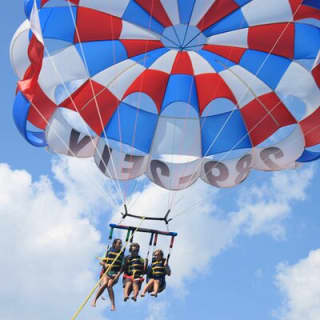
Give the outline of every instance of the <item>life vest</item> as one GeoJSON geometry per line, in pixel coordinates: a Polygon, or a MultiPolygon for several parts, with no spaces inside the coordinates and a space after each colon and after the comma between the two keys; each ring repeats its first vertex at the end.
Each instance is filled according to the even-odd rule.
{"type": "Polygon", "coordinates": [[[165,259],[158,260],[152,259],[151,273],[151,277],[155,277],[159,278],[165,276],[166,274],[165,259]]]}
{"type": "Polygon", "coordinates": [[[109,249],[104,260],[106,264],[106,268],[107,268],[111,265],[112,265],[109,271],[114,272],[119,272],[121,268],[124,254],[122,251],[120,255],[119,256],[119,251],[115,251],[112,247],[110,250],[109,249]],[[114,260],[117,256],[117,258],[114,262],[114,260]]]}
{"type": "Polygon", "coordinates": [[[144,273],[144,260],[139,256],[134,256],[136,257],[130,256],[127,257],[126,266],[126,274],[130,276],[133,276],[134,279],[140,278],[144,273]]]}

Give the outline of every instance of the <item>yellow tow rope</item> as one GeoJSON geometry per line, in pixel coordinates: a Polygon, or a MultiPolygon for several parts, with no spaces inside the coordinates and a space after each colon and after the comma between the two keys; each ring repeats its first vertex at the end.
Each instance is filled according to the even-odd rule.
{"type": "MultiPolygon", "coordinates": [[[[131,237],[128,237],[128,239],[126,242],[125,246],[124,246],[113,260],[104,273],[93,288],[92,289],[89,294],[85,299],[73,316],[71,320],[75,320],[78,316],[91,297],[99,285],[101,280],[110,270],[115,262],[122,253],[123,252],[124,252],[129,242],[129,238],[131,237]]],[[[143,217],[140,224],[136,228],[133,232],[131,236],[132,237],[133,235],[139,228],[143,222],[145,218],[146,217],[143,217]]]]}

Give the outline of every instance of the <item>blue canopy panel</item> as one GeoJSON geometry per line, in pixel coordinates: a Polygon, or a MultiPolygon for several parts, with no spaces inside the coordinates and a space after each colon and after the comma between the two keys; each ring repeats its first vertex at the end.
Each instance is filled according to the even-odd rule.
{"type": "MultiPolygon", "coordinates": [[[[161,109],[162,114],[168,106],[176,102],[184,102],[192,106],[195,110],[197,115],[199,113],[198,98],[195,80],[192,75],[182,74],[172,74],[169,78],[166,90],[161,109]]],[[[186,116],[183,111],[180,117],[186,116]]],[[[179,113],[175,115],[179,117],[179,113]]]]}
{"type": "Polygon", "coordinates": [[[318,9],[320,9],[320,4],[319,0],[303,0],[302,4],[318,9]]]}
{"type": "Polygon", "coordinates": [[[320,28],[311,25],[299,23],[295,23],[295,40],[294,59],[313,59],[317,57],[318,52],[320,49],[320,28]]]}
{"type": "Polygon", "coordinates": [[[183,24],[189,24],[189,23],[191,19],[194,6],[196,1],[194,0],[184,1],[186,0],[178,0],[179,12],[180,18],[180,22],[183,24]]]}
{"type": "MultiPolygon", "coordinates": [[[[105,128],[105,131],[108,138],[115,140],[133,147],[137,149],[146,153],[149,153],[157,123],[158,115],[136,108],[125,103],[121,102],[117,109],[114,113],[110,121],[105,128]]],[[[103,137],[105,136],[104,131],[101,136],[103,137]]]]}
{"type": "Polygon", "coordinates": [[[287,70],[291,62],[291,60],[283,57],[259,51],[247,49],[243,55],[239,63],[241,66],[249,71],[266,84],[271,88],[275,90],[279,83],[281,79],[287,70]]]}
{"type": "Polygon", "coordinates": [[[204,31],[202,32],[208,37],[218,34],[235,30],[246,28],[249,26],[240,8],[237,10],[228,15],[224,18],[211,26],[204,31]]]}
{"type": "Polygon", "coordinates": [[[127,7],[123,15],[122,14],[122,19],[137,25],[146,29],[151,30],[159,34],[162,34],[164,27],[156,20],[145,10],[138,4],[133,0],[130,0],[130,2],[127,7]]]}
{"type": "Polygon", "coordinates": [[[146,68],[149,68],[156,60],[169,51],[169,49],[165,48],[160,48],[136,56],[131,58],[130,59],[135,61],[146,68]]]}
{"type": "Polygon", "coordinates": [[[239,6],[243,6],[248,3],[254,0],[234,0],[234,2],[236,2],[239,6]]]}
{"type": "Polygon", "coordinates": [[[44,147],[47,145],[45,137],[45,133],[42,131],[36,132],[27,130],[27,119],[31,104],[24,96],[20,91],[16,96],[13,108],[13,115],[15,123],[21,135],[31,144],[37,147],[44,147]]]}
{"type": "Polygon", "coordinates": [[[221,56],[214,53],[210,52],[206,50],[199,50],[197,53],[205,59],[214,69],[217,73],[221,72],[235,65],[235,63],[221,56]]]}
{"type": "Polygon", "coordinates": [[[297,158],[297,162],[301,162],[301,163],[305,162],[309,162],[314,161],[320,159],[320,152],[315,152],[307,150],[306,149],[298,160],[297,158]]]}
{"type": "Polygon", "coordinates": [[[202,117],[200,121],[201,128],[202,150],[203,156],[207,156],[238,149],[249,148],[253,147],[250,141],[249,135],[239,110],[235,110],[221,114],[206,117],[202,117]]]}
{"type": "Polygon", "coordinates": [[[40,9],[39,14],[40,22],[43,35],[43,38],[56,39],[65,41],[70,43],[74,43],[75,29],[75,23],[77,16],[77,7],[74,6],[70,8],[68,7],[49,7],[40,9]]]}
{"type": "MultiPolygon", "coordinates": [[[[173,30],[178,43],[176,48],[183,47],[184,47],[184,44],[188,43],[186,39],[187,35],[189,35],[190,31],[192,28],[191,26],[184,24],[178,24],[180,25],[176,25],[171,28],[173,30]]],[[[165,33],[162,35],[165,36],[169,39],[174,39],[170,33],[170,31],[171,30],[166,29],[167,32],[167,30],[169,31],[168,35],[165,31],[165,33]]],[[[196,29],[191,37],[196,37],[196,35],[200,32],[198,31],[200,30],[196,29]]],[[[170,46],[170,42],[166,43],[170,46]]],[[[187,40],[190,41],[190,40],[191,39],[187,40]]]]}
{"type": "MultiPolygon", "coordinates": [[[[26,17],[29,19],[32,9],[33,8],[34,0],[24,0],[24,9],[26,17]]],[[[39,9],[41,6],[41,0],[36,0],[37,6],[39,9]]]]}
{"type": "Polygon", "coordinates": [[[83,43],[79,43],[75,45],[75,46],[78,51],[80,56],[84,62],[85,66],[86,64],[91,77],[113,65],[125,60],[128,58],[127,52],[125,48],[122,43],[118,40],[108,40],[104,41],[95,41],[83,43]]]}

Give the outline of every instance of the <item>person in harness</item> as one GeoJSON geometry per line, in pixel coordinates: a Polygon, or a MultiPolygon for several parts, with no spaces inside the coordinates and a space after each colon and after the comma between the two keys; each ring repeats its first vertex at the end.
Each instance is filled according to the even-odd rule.
{"type": "Polygon", "coordinates": [[[127,301],[132,291],[133,293],[132,300],[136,301],[143,281],[144,281],[143,275],[146,273],[147,263],[147,259],[144,259],[139,256],[139,251],[140,247],[138,243],[131,243],[129,250],[130,254],[125,258],[124,269],[123,279],[124,295],[124,301],[127,301]]]}
{"type": "Polygon", "coordinates": [[[116,307],[115,306],[115,299],[114,295],[113,286],[117,283],[121,273],[123,272],[124,253],[122,251],[121,253],[122,243],[121,239],[114,239],[112,246],[106,253],[105,258],[99,263],[103,266],[100,276],[101,280],[100,283],[100,287],[91,305],[92,307],[96,307],[96,303],[99,297],[101,296],[105,289],[107,288],[111,304],[111,311],[115,311],[116,307]],[[108,270],[107,274],[105,272],[108,270]]]}
{"type": "Polygon", "coordinates": [[[151,296],[157,297],[158,293],[159,293],[165,289],[166,285],[165,279],[166,275],[171,276],[171,271],[166,259],[164,259],[164,255],[162,250],[159,249],[154,251],[152,262],[148,268],[147,279],[147,283],[142,292],[140,297],[144,297],[147,292],[151,293],[151,296]]]}

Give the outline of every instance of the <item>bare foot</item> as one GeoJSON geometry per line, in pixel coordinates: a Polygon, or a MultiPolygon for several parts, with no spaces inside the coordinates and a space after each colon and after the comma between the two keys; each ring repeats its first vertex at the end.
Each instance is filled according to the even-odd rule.
{"type": "Polygon", "coordinates": [[[115,305],[111,305],[111,311],[115,311],[116,309],[115,305]]]}
{"type": "Polygon", "coordinates": [[[96,302],[94,300],[91,304],[92,307],[96,307],[96,302]]]}

